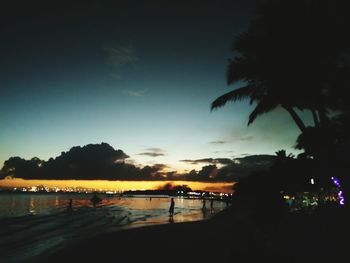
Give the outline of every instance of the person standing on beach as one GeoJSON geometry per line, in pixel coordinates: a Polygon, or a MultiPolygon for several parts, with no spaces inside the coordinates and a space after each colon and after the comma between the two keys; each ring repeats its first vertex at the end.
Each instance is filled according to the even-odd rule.
{"type": "Polygon", "coordinates": [[[210,201],[210,205],[211,213],[213,211],[213,207],[214,199],[211,199],[210,201]]]}
{"type": "Polygon", "coordinates": [[[171,202],[169,210],[169,217],[172,218],[173,218],[174,212],[174,207],[175,205],[174,198],[171,198],[171,202]]]}
{"type": "Polygon", "coordinates": [[[69,212],[72,211],[72,199],[70,199],[69,202],[67,209],[69,212]]]}
{"type": "Polygon", "coordinates": [[[95,206],[103,200],[97,196],[96,193],[94,195],[90,200],[92,203],[94,207],[97,207],[95,206]]]}
{"type": "Polygon", "coordinates": [[[206,201],[204,197],[203,200],[203,204],[202,209],[205,210],[206,208],[206,201]]]}

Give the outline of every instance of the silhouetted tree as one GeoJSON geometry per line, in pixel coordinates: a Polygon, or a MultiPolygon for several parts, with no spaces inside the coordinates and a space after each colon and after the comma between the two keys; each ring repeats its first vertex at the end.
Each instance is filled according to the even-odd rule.
{"type": "Polygon", "coordinates": [[[274,1],[265,1],[259,6],[257,14],[246,32],[242,33],[234,42],[232,50],[239,54],[229,62],[227,80],[228,84],[243,83],[240,87],[219,97],[212,103],[211,108],[215,109],[224,106],[227,102],[248,99],[256,105],[249,117],[248,126],[260,115],[269,112],[279,107],[284,108],[291,116],[301,131],[306,133],[306,126],[295,110],[310,110],[314,119],[315,127],[326,126],[329,120],[327,114],[330,109],[337,108],[337,102],[340,92],[344,93],[345,86],[349,84],[349,66],[344,55],[348,50],[349,42],[345,37],[347,17],[345,10],[346,2],[338,0],[327,3],[330,1],[314,1],[298,0],[292,1],[276,0],[274,1]]]}
{"type": "Polygon", "coordinates": [[[349,12],[349,1],[339,0],[330,1],[322,0],[265,0],[259,5],[256,14],[247,31],[238,36],[233,43],[234,58],[229,61],[227,79],[227,83],[241,86],[219,97],[212,102],[211,110],[224,106],[229,101],[237,101],[248,99],[255,107],[249,117],[248,126],[259,116],[280,107],[286,110],[300,129],[301,133],[297,140],[296,147],[305,151],[300,162],[287,162],[287,166],[292,163],[298,167],[297,171],[307,176],[309,157],[314,157],[318,168],[311,171],[321,178],[329,178],[334,175],[339,175],[350,187],[350,180],[345,179],[344,175],[350,171],[349,162],[346,156],[349,143],[350,109],[348,92],[350,85],[350,42],[346,32],[350,23],[349,12]],[[313,126],[306,126],[296,110],[309,110],[314,120],[313,126]]]}

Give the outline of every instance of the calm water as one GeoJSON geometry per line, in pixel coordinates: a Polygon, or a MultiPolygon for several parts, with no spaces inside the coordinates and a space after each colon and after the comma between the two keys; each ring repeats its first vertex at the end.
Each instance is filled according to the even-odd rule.
{"type": "MultiPolygon", "coordinates": [[[[0,194],[0,220],[6,218],[26,216],[43,216],[66,211],[70,199],[73,199],[73,212],[84,209],[93,208],[90,198],[94,195],[90,194],[53,194],[8,193],[4,194],[0,194]]],[[[102,202],[97,206],[113,211],[127,210],[131,216],[136,216],[143,214],[148,217],[167,216],[170,203],[170,198],[165,196],[149,196],[127,197],[117,197],[101,194],[102,202]]],[[[188,217],[191,215],[199,219],[207,218],[210,214],[203,213],[202,209],[202,201],[197,199],[188,199],[179,197],[175,197],[175,214],[180,221],[183,221],[182,216],[188,217]]],[[[214,209],[210,211],[210,204],[208,200],[206,204],[208,212],[215,213],[225,208],[224,203],[216,201],[214,203],[214,209]]]]}
{"type": "MultiPolygon", "coordinates": [[[[0,253],[10,262],[21,262],[27,258],[39,255],[49,250],[52,251],[68,244],[100,233],[148,225],[169,223],[168,211],[170,203],[170,197],[149,196],[137,197],[112,197],[105,195],[99,195],[103,200],[97,207],[93,207],[90,200],[93,194],[53,194],[1,193],[0,198],[0,253]],[[68,212],[67,207],[70,199],[73,199],[73,211],[68,212]]],[[[210,201],[206,202],[207,209],[202,210],[202,201],[197,199],[186,199],[179,197],[175,197],[175,208],[174,223],[200,220],[209,218],[226,207],[223,202],[215,201],[213,209],[210,209],[210,201]]]]}

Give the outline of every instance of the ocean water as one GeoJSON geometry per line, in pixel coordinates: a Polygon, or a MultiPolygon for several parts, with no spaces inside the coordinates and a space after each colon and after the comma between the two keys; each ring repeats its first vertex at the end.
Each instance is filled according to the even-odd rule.
{"type": "Polygon", "coordinates": [[[226,207],[225,203],[218,201],[214,201],[213,209],[210,209],[210,201],[205,202],[207,209],[202,210],[202,200],[175,197],[175,214],[172,221],[169,220],[168,211],[170,204],[170,197],[161,196],[116,197],[105,195],[98,195],[103,199],[95,208],[90,201],[92,194],[75,194],[1,193],[0,198],[0,254],[2,258],[1,262],[22,262],[27,259],[45,253],[51,252],[83,239],[100,233],[156,224],[162,224],[193,221],[207,219],[226,207]],[[69,212],[67,208],[71,198],[73,202],[73,209],[69,212]]]}

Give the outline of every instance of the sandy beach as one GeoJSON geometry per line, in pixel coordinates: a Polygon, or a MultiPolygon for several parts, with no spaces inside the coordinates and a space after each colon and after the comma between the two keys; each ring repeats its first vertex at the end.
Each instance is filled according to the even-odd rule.
{"type": "Polygon", "coordinates": [[[68,244],[62,249],[55,251],[49,251],[33,259],[32,262],[160,262],[168,261],[173,262],[298,262],[332,262],[347,256],[347,250],[350,246],[347,237],[349,233],[349,227],[344,228],[349,217],[342,214],[343,218],[340,222],[338,215],[320,219],[316,216],[304,217],[290,217],[262,225],[257,224],[254,214],[248,209],[229,209],[218,214],[210,220],[143,227],[132,229],[99,234],[95,236],[73,244],[68,244]],[[341,232],[334,231],[330,228],[337,222],[341,232]]]}
{"type": "MultiPolygon", "coordinates": [[[[227,224],[228,216],[223,214],[209,220],[142,227],[138,228],[101,234],[94,237],[66,247],[53,253],[49,252],[37,258],[34,258],[32,262],[50,262],[54,261],[77,262],[100,262],[104,261],[109,262],[115,261],[130,262],[150,262],[179,261],[188,262],[192,261],[205,262],[229,262],[233,257],[231,246],[232,242],[236,242],[233,227],[236,224],[227,224]]],[[[246,217],[243,213],[240,217],[246,217]]],[[[235,220],[241,220],[238,216],[235,220]]]]}
{"type": "MultiPolygon", "coordinates": [[[[61,195],[32,195],[28,194],[8,195],[3,194],[1,197],[2,205],[0,209],[0,227],[0,248],[1,262],[24,262],[59,250],[63,250],[96,236],[111,233],[117,233],[123,230],[170,223],[168,213],[169,197],[148,197],[108,198],[104,197],[102,202],[94,208],[89,200],[90,196],[81,194],[61,195]],[[67,205],[70,199],[74,199],[72,208],[67,211],[67,205]]],[[[197,221],[208,219],[226,207],[224,202],[214,202],[213,209],[202,210],[202,200],[188,199],[178,197],[176,201],[175,214],[172,221],[176,223],[197,221]]]]}

